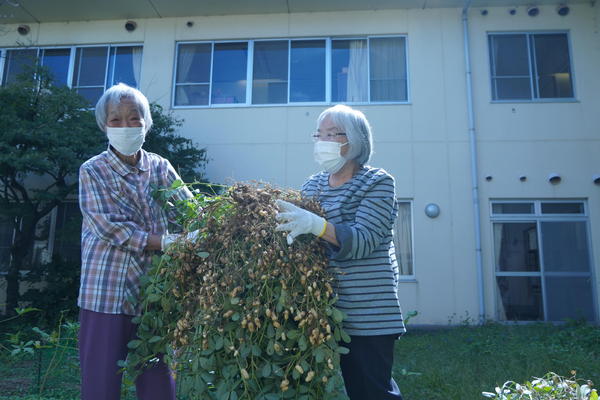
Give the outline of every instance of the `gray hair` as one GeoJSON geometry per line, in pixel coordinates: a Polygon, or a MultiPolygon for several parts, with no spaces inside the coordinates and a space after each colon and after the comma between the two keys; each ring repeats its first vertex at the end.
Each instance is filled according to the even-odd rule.
{"type": "Polygon", "coordinates": [[[96,104],[95,111],[96,120],[99,127],[103,132],[106,132],[106,125],[108,114],[109,105],[117,105],[124,98],[133,100],[137,107],[140,114],[144,121],[145,129],[146,134],[152,126],[153,122],[151,115],[149,103],[146,97],[138,90],[123,83],[119,83],[106,90],[96,104]]]}
{"type": "Polygon", "coordinates": [[[371,127],[368,121],[363,113],[345,105],[339,104],[322,111],[317,120],[317,127],[328,116],[334,124],[345,132],[349,143],[349,148],[348,153],[344,157],[349,160],[354,160],[361,166],[369,162],[372,152],[373,147],[371,127]]]}

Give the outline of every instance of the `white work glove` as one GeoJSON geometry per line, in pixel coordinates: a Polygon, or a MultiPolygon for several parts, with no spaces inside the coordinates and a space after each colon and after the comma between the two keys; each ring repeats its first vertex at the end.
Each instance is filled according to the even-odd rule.
{"type": "Polygon", "coordinates": [[[175,242],[179,240],[194,241],[198,238],[199,230],[195,230],[190,232],[186,234],[163,234],[161,238],[161,251],[165,251],[175,242]]]}
{"type": "Polygon", "coordinates": [[[284,221],[286,222],[276,226],[275,231],[288,231],[287,239],[288,245],[291,245],[296,237],[302,234],[312,233],[314,236],[321,237],[325,233],[327,221],[323,218],[309,211],[305,210],[286,201],[278,199],[275,204],[283,211],[275,215],[278,221],[284,221]]]}

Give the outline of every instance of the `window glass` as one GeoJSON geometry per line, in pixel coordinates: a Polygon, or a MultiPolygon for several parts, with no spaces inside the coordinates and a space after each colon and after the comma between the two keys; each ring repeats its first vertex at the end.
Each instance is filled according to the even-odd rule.
{"type": "Polygon", "coordinates": [[[7,272],[9,265],[8,265],[10,258],[10,250],[12,245],[13,235],[13,221],[10,220],[10,218],[4,216],[0,216],[0,273],[4,273],[7,272]]]}
{"type": "Polygon", "coordinates": [[[539,271],[540,269],[536,223],[532,222],[528,223],[493,223],[494,230],[495,256],[497,271],[507,272],[508,271],[517,271],[521,272],[530,271],[539,271]]]}
{"type": "Polygon", "coordinates": [[[72,263],[79,263],[81,259],[81,243],[80,245],[82,216],[77,202],[67,202],[59,205],[57,212],[53,253],[72,263]]]}
{"type": "Polygon", "coordinates": [[[391,38],[374,38],[370,39],[369,49],[370,55],[370,100],[375,102],[380,101],[407,101],[407,81],[406,62],[405,39],[401,37],[393,37],[391,38]]]}
{"type": "Polygon", "coordinates": [[[568,38],[565,33],[554,33],[552,34],[495,34],[489,36],[489,43],[492,86],[492,96],[494,100],[527,100],[543,98],[573,98],[572,78],[569,51],[568,38]]]}
{"type": "Polygon", "coordinates": [[[239,43],[216,43],[214,46],[213,73],[212,77],[211,104],[246,103],[246,86],[248,46],[247,42],[241,42],[239,43]]]}
{"type": "Polygon", "coordinates": [[[124,83],[133,87],[138,87],[141,69],[142,53],[142,46],[123,46],[121,47],[113,47],[110,52],[109,69],[109,77],[107,83],[107,89],[113,85],[119,83],[124,83]]]}
{"type": "Polygon", "coordinates": [[[534,203],[492,203],[492,214],[534,214],[534,203]]]}
{"type": "Polygon", "coordinates": [[[493,63],[493,75],[497,77],[502,76],[506,77],[523,76],[529,77],[529,62],[527,38],[524,34],[500,35],[490,36],[490,41],[493,63]]]}
{"type": "Polygon", "coordinates": [[[5,84],[9,84],[14,83],[19,75],[34,67],[37,56],[37,49],[16,49],[12,50],[7,50],[2,83],[5,84]]]}
{"type": "Polygon", "coordinates": [[[68,77],[71,49],[62,48],[64,49],[43,49],[41,53],[42,65],[48,69],[55,85],[67,86],[68,82],[68,77]]]}
{"type": "Polygon", "coordinates": [[[494,95],[494,99],[531,99],[531,88],[530,71],[527,38],[525,34],[516,34],[514,35],[500,35],[490,36],[490,46],[494,95]]]}
{"type": "Polygon", "coordinates": [[[252,104],[280,104],[287,103],[288,81],[288,59],[289,43],[286,39],[276,41],[257,41],[254,45],[253,78],[252,104]]]}
{"type": "Polygon", "coordinates": [[[175,105],[208,105],[209,101],[211,61],[212,47],[211,43],[203,43],[199,44],[180,44],[178,48],[178,54],[176,76],[176,82],[175,105]]]}
{"type": "Polygon", "coordinates": [[[332,62],[331,81],[332,89],[331,100],[334,102],[364,102],[368,101],[368,59],[367,42],[364,38],[359,40],[336,40],[332,41],[332,62]]]}
{"type": "Polygon", "coordinates": [[[326,81],[325,68],[325,40],[296,40],[291,42],[290,67],[290,102],[321,102],[325,101],[325,85],[326,81]]]}
{"type": "Polygon", "coordinates": [[[567,38],[566,34],[538,34],[533,36],[537,74],[539,98],[569,98],[573,97],[573,92],[571,76],[569,50],[567,38]]]}
{"type": "Polygon", "coordinates": [[[580,202],[576,202],[568,203],[570,202],[561,203],[550,202],[546,203],[541,203],[541,209],[543,214],[584,214],[584,204],[580,202]]]}
{"type": "Polygon", "coordinates": [[[498,304],[500,319],[512,321],[535,321],[544,320],[542,297],[541,279],[538,277],[516,276],[500,276],[496,278],[497,280],[498,304]]]}
{"type": "Polygon", "coordinates": [[[93,107],[104,91],[105,87],[107,65],[108,47],[84,47],[77,48],[73,78],[73,83],[72,87],[76,89],[78,93],[88,100],[93,107]]]}
{"type": "Polygon", "coordinates": [[[586,224],[584,221],[554,221],[552,222],[541,222],[541,229],[543,240],[543,250],[545,270],[549,271],[570,272],[575,271],[586,272],[590,271],[586,224]]]}
{"type": "Polygon", "coordinates": [[[594,304],[592,292],[591,277],[557,277],[549,276],[545,278],[546,285],[548,320],[553,321],[560,321],[568,319],[583,319],[589,321],[594,321],[594,304]]]}
{"type": "Polygon", "coordinates": [[[395,253],[400,275],[414,275],[413,263],[412,238],[412,219],[411,202],[401,201],[398,204],[398,216],[394,224],[394,241],[395,253]]]}

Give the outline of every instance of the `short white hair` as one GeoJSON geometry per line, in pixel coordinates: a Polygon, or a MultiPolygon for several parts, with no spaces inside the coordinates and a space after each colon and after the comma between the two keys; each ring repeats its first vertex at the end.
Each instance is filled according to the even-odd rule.
{"type": "Polygon", "coordinates": [[[106,132],[106,125],[108,116],[109,106],[112,105],[116,106],[125,98],[133,100],[137,107],[140,114],[144,121],[145,133],[149,131],[153,123],[149,103],[145,95],[141,93],[138,89],[134,88],[123,83],[119,83],[106,90],[96,104],[95,111],[96,120],[99,127],[103,132],[106,132]]]}
{"type": "Polygon", "coordinates": [[[367,119],[363,113],[348,106],[339,104],[322,111],[317,120],[317,128],[325,118],[329,117],[334,124],[345,133],[349,144],[349,148],[348,153],[344,157],[349,160],[354,160],[361,166],[367,164],[371,158],[373,146],[372,138],[371,127],[367,119]]]}

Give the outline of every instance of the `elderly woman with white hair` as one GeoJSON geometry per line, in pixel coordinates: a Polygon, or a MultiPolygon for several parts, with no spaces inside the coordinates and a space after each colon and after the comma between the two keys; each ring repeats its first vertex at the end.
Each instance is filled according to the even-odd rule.
{"type": "MultiPolygon", "coordinates": [[[[127,357],[127,343],[136,337],[136,328],[131,319],[142,311],[135,303],[139,295],[141,277],[150,265],[152,255],[168,246],[177,239],[179,235],[166,233],[170,217],[151,195],[154,187],[167,188],[179,177],[168,160],[142,149],[146,134],[153,124],[148,101],[140,91],[122,83],[109,88],[98,101],[95,110],[98,127],[106,133],[109,145],[107,150],[83,163],[79,172],[79,203],[83,215],[81,284],[78,302],[80,309],[79,347],[82,379],[81,398],[85,400],[120,399],[122,373],[117,363],[127,357]]],[[[146,370],[136,380],[137,396],[141,399],[175,399],[175,385],[168,367],[160,359],[153,367],[146,370]]],[[[191,197],[189,190],[183,188],[175,196],[180,199],[191,197]]]]}
{"type": "Polygon", "coordinates": [[[370,125],[363,113],[343,105],[337,105],[322,112],[318,119],[318,128],[314,135],[314,157],[324,170],[310,177],[302,187],[302,196],[318,199],[326,214],[324,218],[284,201],[277,202],[281,211],[277,216],[282,223],[276,229],[288,232],[288,244],[292,243],[295,237],[302,234],[311,234],[324,240],[329,250],[330,267],[336,278],[337,308],[345,312],[344,329],[351,337],[351,342],[343,345],[350,349],[349,354],[341,356],[341,367],[347,393],[352,400],[403,399],[400,391],[392,376],[394,342],[405,330],[397,290],[399,273],[395,256],[392,227],[397,214],[394,180],[384,169],[367,166],[373,150],[370,125]]]}

